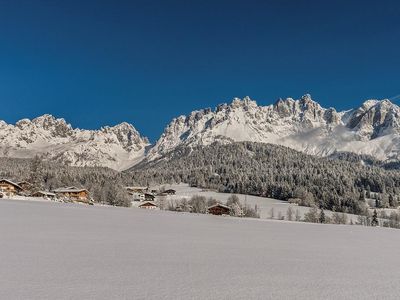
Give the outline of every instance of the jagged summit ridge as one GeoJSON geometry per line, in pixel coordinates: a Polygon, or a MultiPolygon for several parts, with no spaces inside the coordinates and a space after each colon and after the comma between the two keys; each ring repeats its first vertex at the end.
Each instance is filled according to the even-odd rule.
{"type": "Polygon", "coordinates": [[[339,112],[333,108],[325,108],[312,99],[311,95],[307,94],[296,100],[292,98],[279,99],[272,104],[264,106],[260,105],[249,97],[235,98],[229,103],[220,104],[214,109],[209,108],[197,110],[173,119],[153,146],[130,124],[125,122],[114,126],[105,126],[97,130],[89,130],[74,128],[63,119],[48,114],[32,119],[23,119],[12,125],[0,120],[0,155],[14,157],[31,157],[39,154],[45,158],[77,166],[105,166],[120,170],[127,169],[144,159],[151,160],[158,158],[179,147],[205,146],[215,142],[226,143],[237,141],[250,141],[283,145],[310,154],[322,156],[331,154],[337,151],[345,151],[370,155],[382,160],[400,160],[400,107],[388,100],[367,100],[357,108],[339,112]]]}
{"type": "Polygon", "coordinates": [[[220,104],[214,110],[206,109],[194,111],[187,116],[181,116],[172,120],[156,143],[150,151],[147,158],[151,160],[161,156],[179,146],[188,146],[207,145],[216,141],[228,143],[234,141],[249,141],[280,144],[311,154],[320,155],[328,155],[336,151],[348,151],[363,154],[373,155],[379,159],[400,159],[400,144],[397,142],[399,138],[400,110],[398,106],[388,100],[367,100],[358,108],[347,111],[338,112],[333,108],[324,108],[317,102],[312,99],[311,95],[307,94],[296,100],[292,98],[279,99],[273,104],[265,106],[260,106],[248,96],[242,99],[236,98],[229,104],[220,104]]]}
{"type": "Polygon", "coordinates": [[[54,160],[71,165],[82,166],[105,166],[119,170],[125,169],[129,167],[137,161],[143,158],[145,151],[145,147],[149,145],[148,139],[141,136],[137,130],[130,124],[126,123],[122,123],[112,127],[106,126],[98,130],[86,130],[74,128],[63,119],[48,114],[32,119],[23,119],[19,121],[14,125],[5,123],[4,121],[0,122],[0,149],[2,156],[20,157],[24,158],[38,155],[44,158],[54,160]]]}

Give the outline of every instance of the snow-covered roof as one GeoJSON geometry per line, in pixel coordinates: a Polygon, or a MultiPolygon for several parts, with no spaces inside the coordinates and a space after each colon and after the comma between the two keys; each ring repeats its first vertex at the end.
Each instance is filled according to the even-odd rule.
{"type": "Polygon", "coordinates": [[[157,207],[158,206],[154,203],[149,201],[147,201],[142,203],[137,207],[146,206],[153,206],[157,207]]]}
{"type": "Polygon", "coordinates": [[[69,187],[65,188],[59,188],[53,191],[56,193],[65,193],[74,192],[76,193],[86,191],[87,193],[87,190],[85,189],[81,189],[74,187],[69,187]]]}
{"type": "Polygon", "coordinates": [[[20,189],[22,189],[22,187],[16,183],[10,180],[3,178],[1,180],[0,178],[0,182],[3,181],[8,183],[20,189]]]}
{"type": "Polygon", "coordinates": [[[219,203],[215,204],[207,208],[210,209],[216,207],[221,207],[225,208],[229,210],[232,209],[230,207],[219,203]]]}

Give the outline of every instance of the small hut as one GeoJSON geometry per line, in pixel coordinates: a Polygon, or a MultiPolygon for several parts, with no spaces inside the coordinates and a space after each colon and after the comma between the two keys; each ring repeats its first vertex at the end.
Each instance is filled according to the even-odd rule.
{"type": "Polygon", "coordinates": [[[153,202],[147,201],[143,203],[138,206],[139,208],[146,209],[156,209],[159,207],[153,202]]]}
{"type": "Polygon", "coordinates": [[[230,214],[231,208],[225,205],[218,203],[209,207],[208,208],[208,212],[209,214],[218,215],[228,215],[230,214]]]}

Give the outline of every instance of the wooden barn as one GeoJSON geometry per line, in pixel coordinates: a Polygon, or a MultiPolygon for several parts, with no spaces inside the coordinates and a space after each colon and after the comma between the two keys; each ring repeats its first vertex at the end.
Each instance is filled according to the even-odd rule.
{"type": "Polygon", "coordinates": [[[16,183],[15,183],[10,180],[6,179],[0,179],[0,193],[4,196],[14,196],[19,194],[22,192],[23,188],[16,183]]]}
{"type": "Polygon", "coordinates": [[[146,209],[156,209],[159,207],[153,202],[147,201],[143,203],[138,206],[139,208],[146,209]]]}
{"type": "Polygon", "coordinates": [[[225,205],[223,205],[218,203],[209,207],[208,208],[208,212],[209,214],[218,215],[229,215],[231,210],[231,208],[225,205]]]}
{"type": "Polygon", "coordinates": [[[88,190],[74,187],[69,187],[65,188],[60,188],[53,191],[56,195],[57,197],[61,198],[65,198],[71,201],[86,203],[90,203],[91,201],[90,199],[88,190]]]}

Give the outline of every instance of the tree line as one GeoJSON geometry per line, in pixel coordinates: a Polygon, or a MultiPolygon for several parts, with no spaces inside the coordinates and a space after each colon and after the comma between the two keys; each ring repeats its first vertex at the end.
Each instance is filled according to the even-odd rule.
{"type": "Polygon", "coordinates": [[[283,146],[249,142],[238,142],[228,144],[215,143],[206,147],[180,148],[155,161],[145,162],[134,167],[131,171],[133,180],[145,185],[179,182],[188,183],[192,186],[215,189],[221,192],[248,194],[296,202],[302,205],[311,206],[341,212],[360,214],[364,214],[368,211],[365,199],[370,193],[378,193],[382,203],[387,207],[398,207],[400,184],[400,170],[387,170],[379,166],[369,165],[357,160],[325,158],[308,155],[283,146]]]}
{"type": "Polygon", "coordinates": [[[9,179],[16,182],[21,181],[27,181],[34,185],[36,190],[45,190],[50,191],[60,187],[74,186],[87,189],[95,202],[119,206],[130,206],[130,198],[126,191],[125,186],[132,182],[129,174],[118,172],[109,168],[99,167],[73,167],[50,161],[44,161],[38,157],[31,159],[3,158],[0,158],[0,177],[9,179]]]}

